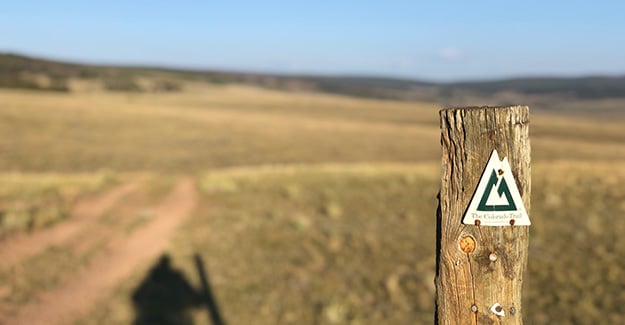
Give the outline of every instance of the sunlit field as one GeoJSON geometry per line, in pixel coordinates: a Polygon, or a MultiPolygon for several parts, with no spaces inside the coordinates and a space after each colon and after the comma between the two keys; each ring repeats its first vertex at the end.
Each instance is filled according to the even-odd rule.
{"type": "MultiPolygon", "coordinates": [[[[115,93],[83,85],[68,93],[0,90],[0,323],[43,323],[47,320],[83,324],[146,324],[165,320],[179,323],[216,324],[216,317],[230,324],[381,324],[432,323],[434,314],[435,218],[440,171],[440,136],[437,103],[374,100],[305,92],[288,92],[233,85],[211,85],[188,82],[181,93],[115,93]]],[[[526,323],[625,323],[625,239],[625,121],[584,118],[558,110],[557,114],[532,113],[530,128],[533,160],[530,245],[523,312],[526,323]]]]}

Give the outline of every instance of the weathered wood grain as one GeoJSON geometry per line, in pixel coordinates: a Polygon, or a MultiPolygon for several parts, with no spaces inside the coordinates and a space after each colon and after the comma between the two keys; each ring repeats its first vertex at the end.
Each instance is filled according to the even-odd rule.
{"type": "MultiPolygon", "coordinates": [[[[441,187],[439,197],[437,236],[437,275],[436,279],[437,297],[436,320],[438,324],[522,324],[523,310],[521,306],[523,274],[527,261],[529,226],[488,227],[462,224],[462,219],[493,149],[497,150],[501,158],[507,157],[528,214],[530,210],[530,170],[529,109],[525,106],[481,107],[444,109],[440,111],[442,158],[441,187]],[[460,247],[460,241],[468,236],[475,240],[475,250],[466,254],[460,247]],[[497,315],[489,310],[497,302],[503,307],[504,316],[497,315]]],[[[466,240],[462,246],[468,247],[466,240]]]]}

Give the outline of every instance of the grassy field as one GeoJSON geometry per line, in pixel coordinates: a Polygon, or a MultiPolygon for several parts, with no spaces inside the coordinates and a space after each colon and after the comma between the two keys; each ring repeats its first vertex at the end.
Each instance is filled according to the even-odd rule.
{"type": "MultiPolygon", "coordinates": [[[[0,323],[43,295],[83,278],[85,270],[113,253],[157,218],[160,204],[183,175],[192,175],[198,195],[196,209],[179,227],[162,253],[167,259],[151,258],[119,279],[74,321],[80,324],[128,324],[141,315],[140,288],[166,259],[178,278],[162,285],[186,304],[148,305],[183,324],[186,320],[210,324],[207,312],[196,296],[202,283],[195,258],[200,256],[222,317],[230,324],[379,324],[432,323],[434,303],[435,213],[440,171],[438,108],[437,104],[359,99],[330,95],[277,91],[239,86],[209,86],[188,82],[181,93],[112,93],[88,90],[65,93],[40,93],[0,90],[0,108],[0,244],[61,227],[77,218],[71,212],[74,205],[127,183],[137,183],[138,190],[129,193],[86,224],[91,229],[9,266],[0,263],[0,323]],[[176,291],[182,280],[192,289],[176,291]]],[[[524,310],[526,323],[625,323],[625,270],[622,234],[625,230],[625,144],[625,120],[584,119],[567,115],[531,115],[533,172],[532,221],[524,310]]]]}
{"type": "Polygon", "coordinates": [[[0,150],[3,154],[0,159],[0,167],[5,170],[52,171],[90,171],[102,168],[125,171],[198,171],[212,167],[278,163],[345,161],[406,161],[433,159],[438,155],[436,113],[436,105],[379,102],[309,95],[295,95],[237,87],[219,87],[189,94],[153,95],[103,94],[88,94],[66,95],[62,94],[0,93],[3,102],[7,103],[0,113],[0,150]]]}
{"type": "MultiPolygon", "coordinates": [[[[354,165],[264,169],[260,174],[250,169],[209,172],[199,177],[203,200],[191,221],[183,227],[168,253],[174,264],[194,286],[200,288],[200,280],[193,259],[196,254],[203,256],[223,318],[234,324],[381,324],[429,323],[433,322],[435,248],[434,244],[436,195],[439,186],[438,166],[434,164],[409,165],[354,165]]],[[[624,220],[613,216],[625,213],[625,170],[615,171],[611,164],[556,163],[535,165],[530,255],[524,300],[525,319],[528,324],[585,323],[601,320],[611,323],[622,323],[625,297],[622,291],[625,266],[622,260],[624,220]],[[611,178],[600,177],[604,173],[611,173],[611,178]]],[[[144,270],[119,287],[113,296],[103,304],[105,308],[95,311],[81,321],[85,324],[128,323],[134,318],[131,296],[145,274],[144,270]]],[[[198,323],[205,323],[207,318],[205,309],[196,305],[185,311],[198,323]]]]}
{"type": "Polygon", "coordinates": [[[74,174],[42,173],[6,173],[0,174],[0,217],[0,239],[10,233],[15,232],[35,231],[61,221],[69,216],[72,205],[82,196],[108,188],[116,182],[113,174],[103,171],[94,173],[74,174]]]}
{"type": "MultiPolygon", "coordinates": [[[[114,171],[130,171],[197,172],[207,168],[282,163],[361,162],[410,162],[439,161],[440,155],[437,104],[367,100],[306,93],[288,93],[236,86],[191,88],[187,93],[161,94],[76,93],[67,94],[0,91],[0,100],[3,104],[0,115],[0,169],[8,171],[57,172],[92,172],[104,168],[114,171]]],[[[625,134],[622,121],[592,121],[556,116],[534,115],[532,119],[533,160],[579,160],[608,161],[625,159],[625,134]]]]}

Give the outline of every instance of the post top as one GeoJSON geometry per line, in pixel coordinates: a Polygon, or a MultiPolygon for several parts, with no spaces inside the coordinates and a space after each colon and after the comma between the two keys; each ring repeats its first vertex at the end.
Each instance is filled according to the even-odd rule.
{"type": "Polygon", "coordinates": [[[494,110],[517,109],[529,109],[529,107],[525,105],[503,105],[501,106],[478,106],[456,107],[450,107],[441,109],[440,112],[452,112],[461,110],[463,111],[486,110],[494,110]]]}

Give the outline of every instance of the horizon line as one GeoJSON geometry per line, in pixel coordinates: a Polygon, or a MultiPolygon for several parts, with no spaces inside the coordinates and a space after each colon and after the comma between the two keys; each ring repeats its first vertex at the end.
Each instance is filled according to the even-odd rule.
{"type": "Polygon", "coordinates": [[[131,68],[151,69],[203,73],[221,73],[239,75],[250,75],[272,77],[295,78],[329,78],[336,79],[345,78],[390,80],[436,85],[448,85],[470,83],[485,83],[534,79],[542,80],[551,79],[558,79],[565,80],[598,78],[613,79],[625,78],[625,72],[611,73],[594,72],[569,74],[563,73],[533,73],[502,76],[490,76],[482,77],[444,79],[411,77],[403,75],[380,74],[361,72],[338,72],[334,73],[328,72],[312,72],[300,71],[296,72],[274,71],[268,71],[261,69],[248,69],[240,68],[187,66],[177,64],[149,62],[144,63],[134,62],[117,62],[113,61],[105,62],[92,61],[76,58],[66,58],[27,53],[10,50],[0,50],[0,55],[10,55],[35,60],[50,61],[56,63],[94,67],[131,68]]]}

